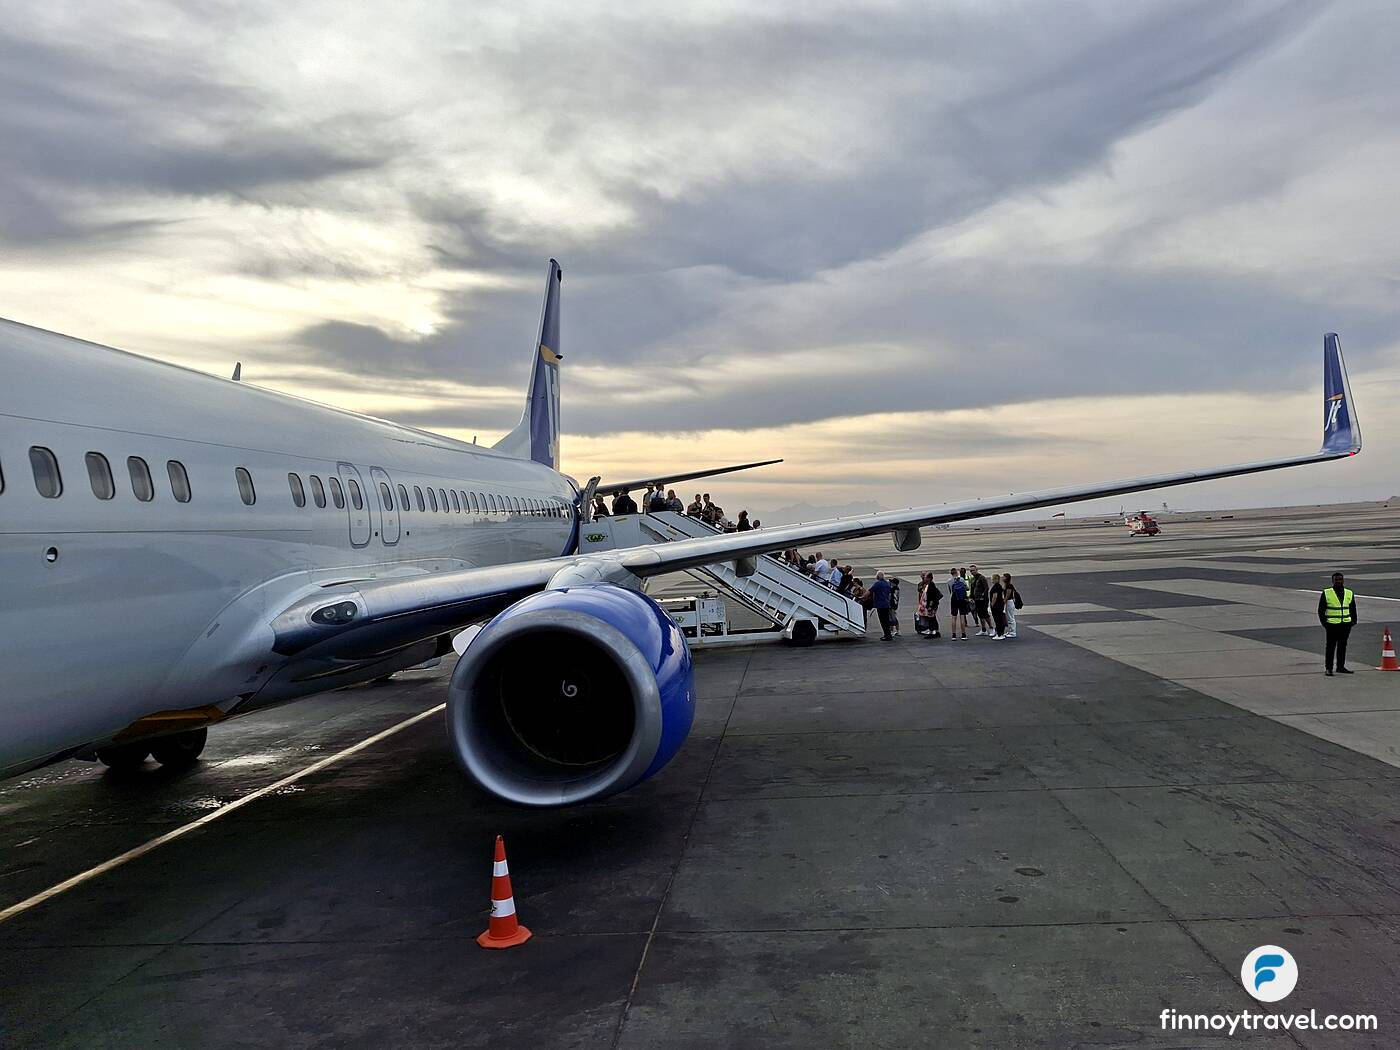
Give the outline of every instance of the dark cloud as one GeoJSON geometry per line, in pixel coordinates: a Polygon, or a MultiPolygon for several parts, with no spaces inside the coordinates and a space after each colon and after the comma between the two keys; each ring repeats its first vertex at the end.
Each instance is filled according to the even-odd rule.
{"type": "MultiPolygon", "coordinates": [[[[696,362],[846,343],[857,354],[886,343],[919,349],[948,343],[973,348],[983,365],[942,371],[934,354],[916,377],[873,359],[865,379],[834,384],[797,366],[789,386],[798,396],[774,400],[771,386],[751,391],[691,386],[688,399],[657,397],[640,412],[647,426],[664,419],[684,427],[803,420],[888,400],[893,408],[926,406],[935,383],[962,404],[1111,387],[1116,372],[1147,388],[1164,378],[1173,390],[1203,381],[1201,368],[1157,366],[1157,356],[1169,341],[1210,335],[1210,318],[1237,332],[1242,318],[1214,298],[1211,279],[1122,280],[1116,274],[1030,274],[1053,299],[1044,303],[1013,265],[972,285],[955,270],[917,266],[871,292],[880,308],[807,294],[808,312],[796,317],[780,307],[787,289],[820,287],[826,271],[890,253],[928,229],[947,228],[994,203],[1099,167],[1121,140],[1202,99],[1221,81],[1305,26],[1317,9],[1297,3],[1193,4],[1130,10],[1090,5],[1018,18],[881,9],[852,20],[847,12],[685,24],[658,19],[580,19],[519,40],[516,47],[468,50],[457,56],[464,73],[480,81],[521,86],[519,119],[544,122],[551,153],[538,163],[573,169],[559,177],[597,183],[633,220],[593,234],[543,226],[522,209],[420,190],[412,206],[436,232],[433,247],[444,265],[514,274],[510,287],[448,296],[445,324],[431,338],[414,340],[314,326],[299,338],[318,363],[357,372],[390,368],[399,376],[460,375],[482,383],[522,382],[538,295],[525,277],[556,253],[566,269],[566,354],[570,361],[648,369],[663,386],[696,362]],[[772,163],[727,166],[671,195],[629,173],[617,175],[598,157],[599,143],[624,140],[640,151],[687,119],[714,133],[718,153],[732,128],[767,101],[797,125],[792,156],[775,143],[772,163]],[[878,114],[875,133],[858,136],[856,155],[803,155],[817,144],[834,149],[843,113],[878,114]],[[1139,358],[1131,369],[1102,369],[1096,332],[1133,343],[1107,352],[1139,358]],[[1051,21],[1076,25],[1046,45],[1051,21]],[[1182,303],[1203,323],[1181,330],[1182,303]],[[775,304],[767,315],[744,307],[754,299],[775,304]]],[[[591,432],[619,424],[611,405],[571,406],[570,424],[591,432]]],[[[1255,300],[1249,309],[1272,308],[1259,333],[1281,334],[1307,307],[1255,300]]],[[[709,172],[714,158],[697,151],[693,165],[709,172]]]]}
{"type": "Polygon", "coordinates": [[[61,46],[17,35],[12,29],[0,28],[0,219],[0,238],[26,244],[130,233],[161,222],[158,208],[148,203],[150,222],[112,223],[86,218],[82,204],[95,195],[116,203],[131,194],[193,196],[230,195],[252,198],[279,188],[304,187],[327,178],[382,166],[392,155],[392,144],[383,129],[355,116],[309,125],[276,110],[255,88],[226,82],[185,54],[132,46],[101,51],[90,44],[61,46]]]}

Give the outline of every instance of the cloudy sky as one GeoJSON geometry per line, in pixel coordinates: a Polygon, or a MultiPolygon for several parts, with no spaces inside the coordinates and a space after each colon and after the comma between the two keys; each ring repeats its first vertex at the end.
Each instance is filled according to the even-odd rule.
{"type": "Polygon", "coordinates": [[[564,265],[565,469],[614,477],[778,454],[786,464],[716,484],[729,508],[871,499],[890,507],[1308,449],[1319,431],[1321,334],[1341,332],[1370,452],[1351,462],[1167,494],[1179,506],[1219,506],[1385,497],[1400,491],[1391,452],[1400,433],[1400,193],[1400,15],[1391,4],[1262,2],[1078,3],[691,3],[644,13],[638,5],[570,3],[128,2],[0,3],[0,315],[224,374],[242,359],[245,379],[455,435],[493,440],[518,416],[548,257],[564,265]]]}

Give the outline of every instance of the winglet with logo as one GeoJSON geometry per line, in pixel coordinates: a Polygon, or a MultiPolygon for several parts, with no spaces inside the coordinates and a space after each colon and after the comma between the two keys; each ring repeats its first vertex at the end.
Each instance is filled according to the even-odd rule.
{"type": "Polygon", "coordinates": [[[1362,441],[1338,335],[1334,333],[1327,333],[1324,338],[1324,421],[1322,453],[1337,456],[1355,454],[1361,450],[1362,441]]]}

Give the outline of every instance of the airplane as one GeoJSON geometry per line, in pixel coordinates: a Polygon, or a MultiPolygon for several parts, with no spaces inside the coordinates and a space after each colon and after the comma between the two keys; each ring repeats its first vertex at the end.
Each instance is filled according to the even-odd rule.
{"type": "MultiPolygon", "coordinates": [[[[1362,443],[1337,335],[1324,336],[1324,442],[1315,453],[580,554],[577,540],[593,494],[646,483],[580,484],[559,470],[561,269],[551,259],[524,409],[516,426],[490,449],[12,322],[0,320],[0,560],[6,592],[0,623],[0,777],[70,758],[98,758],[111,766],[188,765],[203,749],[209,725],[275,704],[377,678],[451,652],[454,634],[478,627],[451,675],[445,712],[450,747],[464,772],[487,793],[521,806],[566,806],[626,790],[660,771],[681,748],[696,706],[691,657],[681,631],[642,587],[649,577],[722,561],[742,567],[770,551],[886,532],[904,552],[918,547],[922,528],[1012,512],[1355,456],[1362,443]]],[[[646,477],[663,484],[739,467],[646,477]]]]}

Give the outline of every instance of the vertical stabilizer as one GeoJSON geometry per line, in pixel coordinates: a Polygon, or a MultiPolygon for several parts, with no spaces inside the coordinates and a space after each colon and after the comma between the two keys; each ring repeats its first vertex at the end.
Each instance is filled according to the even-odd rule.
{"type": "Polygon", "coordinates": [[[527,396],[521,419],[514,428],[493,446],[497,450],[512,456],[545,464],[556,470],[559,466],[559,428],[560,406],[559,367],[562,356],[560,352],[560,290],[562,271],[556,261],[551,258],[538,338],[536,342],[527,396]]]}

